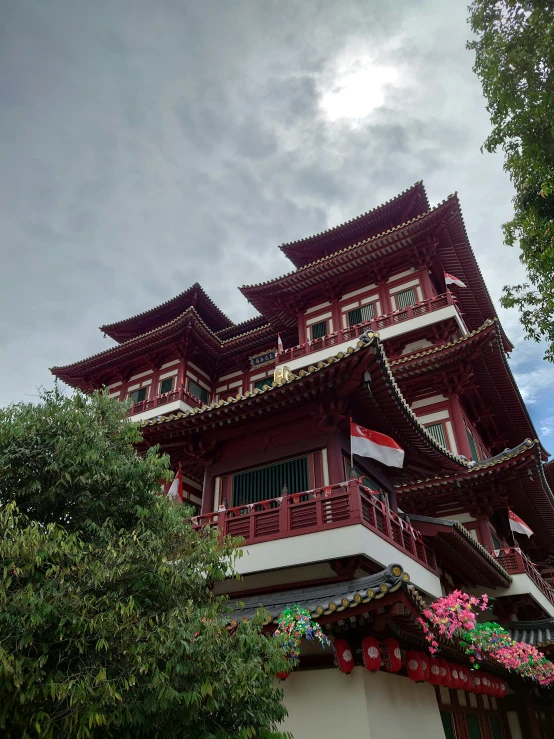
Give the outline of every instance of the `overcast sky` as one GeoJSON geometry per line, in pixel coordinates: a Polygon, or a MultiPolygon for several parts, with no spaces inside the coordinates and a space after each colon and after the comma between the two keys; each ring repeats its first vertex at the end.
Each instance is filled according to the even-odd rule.
{"type": "Polygon", "coordinates": [[[339,0],[202,0],[0,0],[0,404],[33,398],[39,386],[51,386],[50,366],[71,363],[113,345],[96,327],[138,313],[172,297],[197,280],[232,320],[240,321],[254,314],[236,286],[269,279],[292,269],[277,245],[316,232],[361,214],[423,179],[433,205],[458,190],[470,239],[504,325],[516,347],[511,362],[545,445],[554,449],[554,367],[542,361],[542,347],[524,341],[516,315],[497,306],[503,284],[524,277],[515,251],[503,246],[500,226],[511,214],[511,186],[502,169],[502,157],[479,153],[490,126],[479,83],[472,71],[472,54],[467,51],[466,0],[339,0]]]}

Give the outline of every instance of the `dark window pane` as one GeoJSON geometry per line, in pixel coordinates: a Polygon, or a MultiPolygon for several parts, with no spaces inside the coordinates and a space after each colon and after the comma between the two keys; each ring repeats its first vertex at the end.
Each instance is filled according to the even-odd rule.
{"type": "Polygon", "coordinates": [[[435,423],[424,426],[436,442],[440,443],[444,448],[448,449],[449,447],[446,437],[444,426],[441,422],[437,422],[439,423],[435,423]]]}
{"type": "Polygon", "coordinates": [[[492,737],[492,739],[503,739],[503,734],[499,718],[495,715],[489,714],[489,720],[492,737]]]}
{"type": "Polygon", "coordinates": [[[415,293],[413,288],[409,288],[409,289],[396,293],[396,300],[397,308],[401,309],[416,303],[416,298],[415,293]]]}
{"type": "Polygon", "coordinates": [[[160,386],[160,394],[164,394],[172,391],[173,389],[173,383],[174,379],[172,376],[171,378],[167,378],[161,381],[160,386]]]}
{"type": "Polygon", "coordinates": [[[142,401],[146,399],[146,396],[147,388],[143,388],[133,391],[129,394],[129,398],[134,402],[138,402],[142,401]]]}
{"type": "Polygon", "coordinates": [[[189,380],[189,392],[201,401],[206,404],[208,401],[208,391],[204,388],[192,380],[189,380]]]}
{"type": "Polygon", "coordinates": [[[270,376],[256,381],[254,384],[254,388],[256,388],[263,391],[264,385],[270,387],[272,386],[273,378],[274,377],[270,376]]]}
{"type": "Polygon", "coordinates": [[[348,312],[348,318],[349,326],[353,326],[358,324],[362,322],[361,312],[361,308],[356,308],[348,312]]]}
{"type": "Polygon", "coordinates": [[[452,720],[452,716],[450,712],[446,711],[441,711],[440,713],[445,735],[445,739],[455,739],[455,737],[452,720]]]}
{"type": "Polygon", "coordinates": [[[472,459],[477,462],[479,461],[479,458],[476,447],[473,437],[470,432],[466,428],[466,433],[472,456],[472,459]]]}
{"type": "Polygon", "coordinates": [[[479,718],[476,714],[466,714],[466,722],[468,731],[469,739],[482,739],[482,736],[479,718]]]}
{"type": "Polygon", "coordinates": [[[316,339],[321,338],[327,335],[327,321],[322,321],[317,323],[312,326],[312,339],[316,339]]]}
{"type": "Polygon", "coordinates": [[[307,456],[239,473],[233,476],[233,492],[232,505],[235,506],[262,501],[281,496],[285,486],[290,494],[306,491],[309,487],[308,462],[307,456]]]}

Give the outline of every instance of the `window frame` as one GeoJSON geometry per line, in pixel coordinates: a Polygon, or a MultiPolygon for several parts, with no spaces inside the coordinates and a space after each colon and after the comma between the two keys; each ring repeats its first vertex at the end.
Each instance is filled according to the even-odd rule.
{"type": "Polygon", "coordinates": [[[188,376],[187,390],[189,394],[196,398],[198,401],[206,405],[210,402],[210,392],[196,381],[189,377],[188,376]],[[206,394],[205,399],[201,397],[191,390],[191,383],[193,384],[206,394]]]}
{"type": "Polygon", "coordinates": [[[272,386],[272,382],[274,381],[272,376],[266,376],[268,377],[258,379],[252,382],[252,391],[256,389],[263,390],[263,386],[259,386],[259,382],[271,388],[272,386]]]}
{"type": "Polygon", "coordinates": [[[347,320],[349,328],[358,325],[375,320],[376,316],[376,306],[375,302],[371,302],[361,305],[346,312],[347,320]],[[360,321],[355,322],[351,322],[351,314],[359,311],[360,315],[360,321]],[[373,314],[365,319],[363,315],[364,309],[373,314]]]}
{"type": "Polygon", "coordinates": [[[176,375],[172,375],[174,376],[166,377],[159,381],[158,392],[159,395],[163,395],[169,393],[173,391],[175,386],[176,375]],[[162,388],[163,384],[171,381],[171,386],[169,390],[163,391],[162,388]]]}
{"type": "Polygon", "coordinates": [[[435,441],[443,446],[448,450],[452,451],[448,434],[448,431],[445,423],[443,420],[439,420],[423,424],[430,434],[435,441]],[[430,427],[438,427],[439,425],[442,429],[442,435],[443,433],[445,443],[444,444],[436,438],[430,430],[429,431],[430,427]]]}
{"type": "Polygon", "coordinates": [[[148,386],[143,386],[145,387],[138,388],[128,393],[128,398],[132,400],[134,403],[138,403],[143,402],[148,399],[148,386]],[[135,393],[139,394],[144,393],[144,397],[135,399],[132,397],[135,393]]]}
{"type": "Polygon", "coordinates": [[[317,341],[322,339],[329,335],[328,326],[328,319],[323,319],[320,321],[314,322],[310,327],[310,335],[312,341],[317,341]],[[314,330],[316,327],[320,327],[323,325],[324,327],[324,332],[322,335],[315,337],[314,334],[314,330]]]}
{"type": "Polygon", "coordinates": [[[404,310],[408,307],[417,304],[418,298],[415,286],[412,286],[394,293],[393,293],[397,310],[404,310]],[[401,306],[399,303],[399,299],[400,295],[404,295],[407,293],[411,293],[413,297],[413,301],[405,304],[401,306]]]}

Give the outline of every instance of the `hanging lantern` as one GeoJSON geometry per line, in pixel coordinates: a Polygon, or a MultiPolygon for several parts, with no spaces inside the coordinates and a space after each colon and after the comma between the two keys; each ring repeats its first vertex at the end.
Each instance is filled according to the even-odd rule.
{"type": "Polygon", "coordinates": [[[483,692],[482,687],[482,681],[480,675],[473,673],[471,675],[471,689],[470,687],[471,692],[478,694],[483,692]]]}
{"type": "Polygon", "coordinates": [[[282,681],[284,681],[289,677],[290,673],[288,672],[277,672],[276,675],[276,677],[280,679],[282,681]]]}
{"type": "Polygon", "coordinates": [[[405,662],[408,675],[411,680],[415,682],[422,682],[423,680],[422,666],[421,653],[411,650],[405,654],[405,662]]]}
{"type": "Polygon", "coordinates": [[[351,648],[348,642],[343,639],[339,639],[334,642],[334,646],[339,669],[345,674],[349,674],[353,669],[355,665],[354,664],[353,656],[351,648]]]}
{"type": "Polygon", "coordinates": [[[506,696],[507,692],[507,689],[506,684],[501,678],[497,681],[499,682],[498,693],[498,697],[502,698],[506,696]]]}
{"type": "Polygon", "coordinates": [[[440,685],[440,668],[438,660],[433,657],[430,658],[429,679],[429,683],[433,685],[440,685]]]}
{"type": "Polygon", "coordinates": [[[398,672],[402,666],[402,660],[400,646],[398,641],[392,638],[388,638],[384,640],[382,650],[383,663],[387,671],[392,672],[398,672]]]}
{"type": "Polygon", "coordinates": [[[460,689],[462,686],[462,681],[459,674],[459,666],[454,663],[449,663],[449,667],[451,676],[451,687],[454,689],[460,689]]]}
{"type": "Polygon", "coordinates": [[[375,637],[365,637],[362,641],[362,649],[363,663],[367,670],[373,673],[379,670],[382,664],[379,642],[375,637]]]}
{"type": "Polygon", "coordinates": [[[420,653],[421,658],[422,676],[422,681],[428,681],[430,672],[430,656],[425,653],[420,653]]]}
{"type": "Polygon", "coordinates": [[[460,684],[460,689],[465,690],[470,690],[471,685],[470,674],[468,670],[465,666],[458,665],[458,673],[460,684]]]}
{"type": "Polygon", "coordinates": [[[482,688],[482,693],[488,695],[492,695],[492,684],[490,676],[486,672],[481,676],[482,688]]]}
{"type": "Polygon", "coordinates": [[[445,687],[451,687],[451,676],[449,666],[446,660],[440,657],[438,660],[440,672],[440,682],[439,684],[445,687]]]}

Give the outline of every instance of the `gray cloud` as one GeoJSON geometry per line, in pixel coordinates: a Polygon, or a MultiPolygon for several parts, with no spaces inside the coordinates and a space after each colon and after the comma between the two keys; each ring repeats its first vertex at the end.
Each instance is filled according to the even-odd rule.
{"type": "MultiPolygon", "coordinates": [[[[522,274],[516,252],[503,248],[500,224],[510,216],[511,186],[503,172],[501,157],[479,154],[489,127],[485,106],[465,43],[468,33],[465,4],[427,0],[399,2],[307,0],[301,3],[210,0],[199,4],[181,0],[98,2],[59,0],[3,0],[0,30],[0,201],[2,232],[0,339],[0,404],[32,395],[38,385],[50,383],[47,367],[77,360],[111,345],[95,327],[143,310],[170,297],[198,280],[227,314],[240,321],[253,313],[235,287],[267,279],[291,269],[277,245],[313,233],[366,211],[423,178],[433,203],[458,189],[471,240],[495,301],[503,284],[522,274]],[[361,119],[330,119],[322,104],[326,92],[341,92],[341,67],[359,70],[369,57],[375,66],[395,69],[396,79],[382,87],[382,103],[361,119]]],[[[513,364],[523,376],[541,357],[540,347],[520,343],[521,331],[515,315],[499,311],[510,335],[518,342],[513,364]]],[[[362,103],[371,95],[370,86],[355,93],[362,103]]]]}

